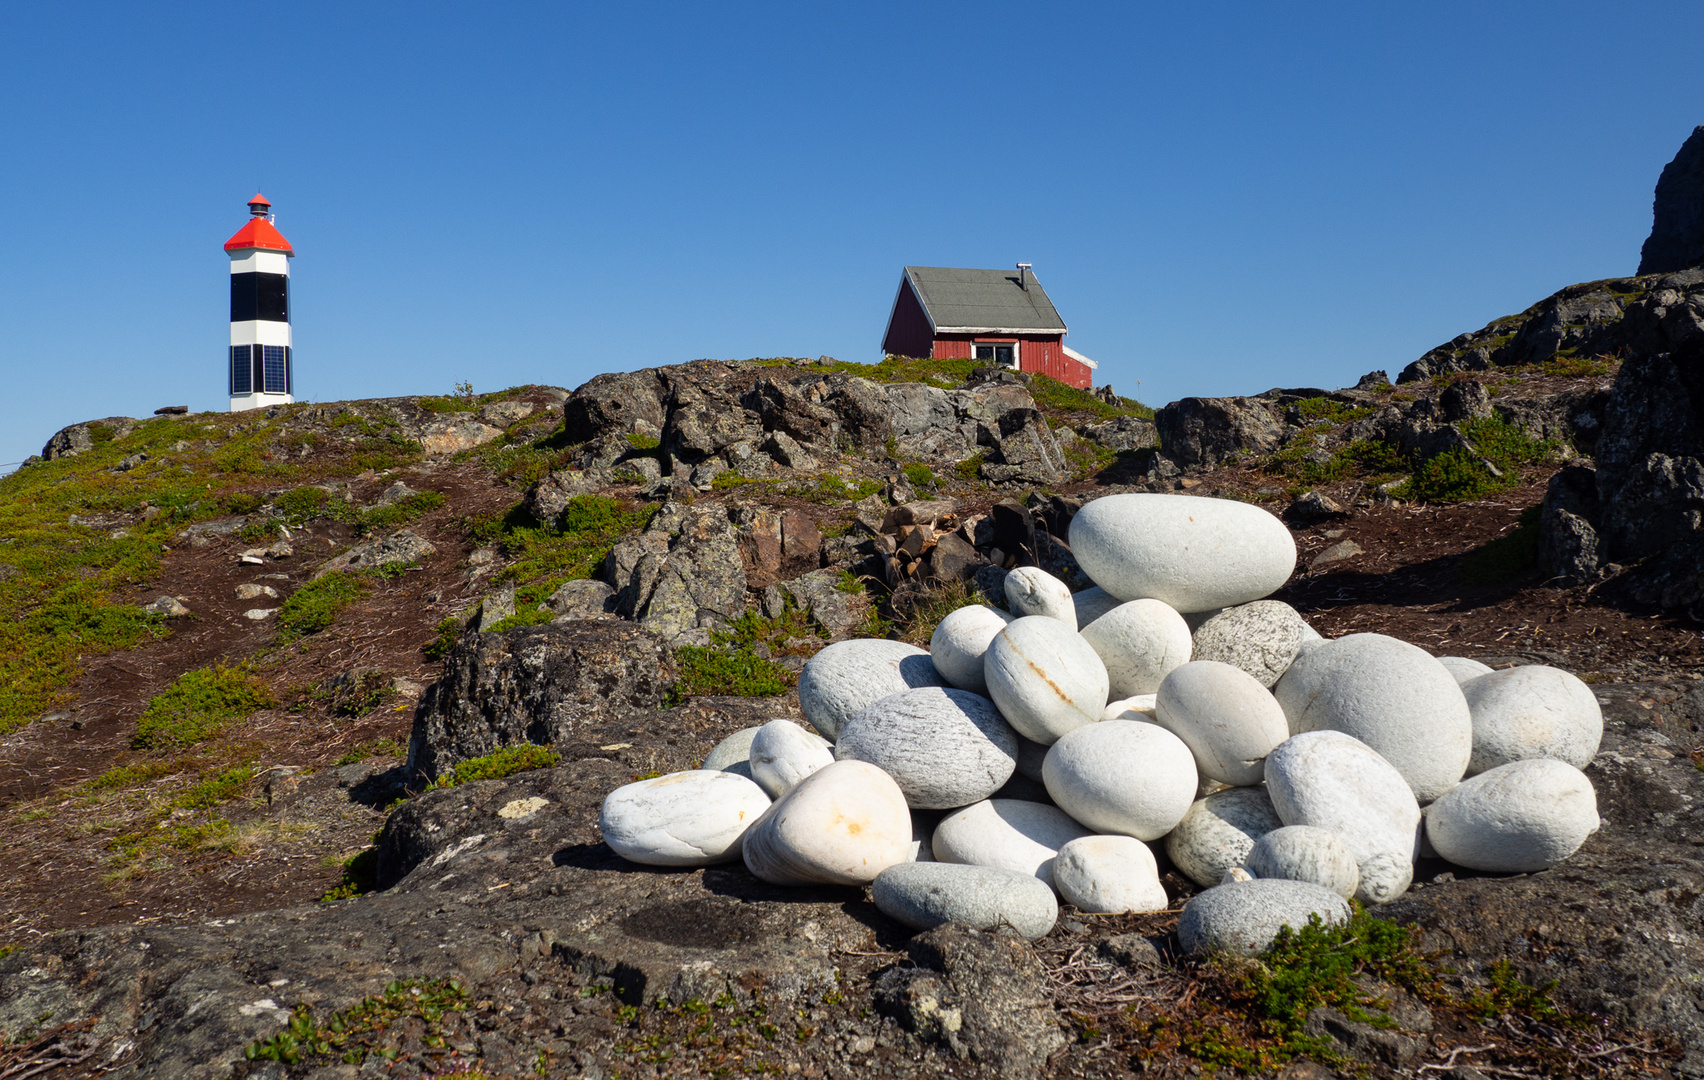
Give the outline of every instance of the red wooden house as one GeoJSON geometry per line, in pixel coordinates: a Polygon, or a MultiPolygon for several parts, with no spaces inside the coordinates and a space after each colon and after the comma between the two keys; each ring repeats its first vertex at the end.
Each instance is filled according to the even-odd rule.
{"type": "Polygon", "coordinates": [[[1066,326],[1028,265],[1020,263],[1015,271],[905,266],[883,341],[884,354],[913,357],[976,359],[1050,377],[1078,389],[1090,389],[1096,363],[1064,345],[1066,326]]]}

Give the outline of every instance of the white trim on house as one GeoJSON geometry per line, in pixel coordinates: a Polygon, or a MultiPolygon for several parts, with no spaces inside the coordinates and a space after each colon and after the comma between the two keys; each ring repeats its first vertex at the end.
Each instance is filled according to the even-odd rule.
{"type": "Polygon", "coordinates": [[[1098,366],[1097,362],[1067,346],[1062,345],[1063,352],[1066,356],[1078,362],[1083,364],[1092,370],[1098,370],[1098,366]]]}

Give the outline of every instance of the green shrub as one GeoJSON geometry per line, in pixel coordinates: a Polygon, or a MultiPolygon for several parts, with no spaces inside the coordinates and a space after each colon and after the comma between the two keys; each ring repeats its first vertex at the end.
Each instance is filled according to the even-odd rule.
{"type": "Polygon", "coordinates": [[[460,983],[447,979],[411,980],[391,981],[381,995],[371,996],[347,1009],[330,1014],[323,1022],[316,1020],[311,1005],[299,1004],[282,1031],[244,1047],[244,1057],[251,1061],[268,1060],[287,1065],[343,1063],[360,1067],[371,1054],[390,1061],[400,1055],[391,1043],[390,1027],[405,1019],[421,1027],[421,1037],[427,1046],[444,1046],[446,1031],[440,1032],[440,1023],[447,1012],[471,1013],[469,997],[460,983]]]}
{"type": "Polygon", "coordinates": [[[258,493],[244,491],[233,493],[225,496],[221,501],[222,508],[227,513],[235,515],[246,515],[257,511],[264,503],[263,499],[258,493]]]}
{"type": "Polygon", "coordinates": [[[660,438],[640,433],[628,433],[625,437],[631,447],[638,451],[647,452],[660,448],[660,438]]]}
{"type": "Polygon", "coordinates": [[[377,506],[360,514],[359,523],[367,529],[388,528],[413,522],[444,505],[446,500],[442,493],[435,491],[423,491],[405,497],[391,504],[377,506]]]}
{"type": "Polygon", "coordinates": [[[1037,374],[1032,379],[1030,392],[1037,405],[1052,418],[1053,414],[1086,415],[1103,420],[1113,419],[1123,416],[1132,416],[1152,420],[1155,411],[1141,402],[1121,398],[1118,404],[1110,404],[1090,392],[1074,388],[1050,377],[1037,374]]]}
{"type": "Polygon", "coordinates": [[[326,516],[330,504],[342,501],[336,500],[323,488],[315,486],[304,486],[289,491],[273,500],[275,508],[283,517],[288,525],[302,525],[319,517],[326,516]]]}
{"type": "Polygon", "coordinates": [[[1322,395],[1299,400],[1295,405],[1303,421],[1308,424],[1321,423],[1337,425],[1351,422],[1369,415],[1375,410],[1369,407],[1350,405],[1322,395]]]}
{"type": "Polygon", "coordinates": [[[937,479],[931,469],[926,464],[918,463],[904,465],[902,472],[908,482],[915,488],[931,488],[937,485],[937,479]]]}
{"type": "Polygon", "coordinates": [[[1551,458],[1556,448],[1553,441],[1533,439],[1518,426],[1507,422],[1501,415],[1493,414],[1464,422],[1461,426],[1462,433],[1484,457],[1504,470],[1513,470],[1521,465],[1542,462],[1551,458]]]}
{"type": "Polygon", "coordinates": [[[1523,511],[1514,529],[1465,554],[1461,564],[1462,582],[1471,585],[1492,585],[1513,580],[1532,570],[1537,565],[1539,550],[1539,521],[1541,507],[1535,506],[1523,511]]]}
{"type": "Polygon", "coordinates": [[[669,693],[668,703],[672,707],[690,696],[707,695],[751,697],[777,696],[785,693],[794,685],[795,677],[791,671],[758,656],[750,650],[684,646],[677,650],[678,680],[669,693]]]}
{"type": "Polygon", "coordinates": [[[833,473],[824,473],[812,484],[794,488],[790,493],[801,499],[820,504],[862,500],[880,489],[880,483],[873,480],[857,480],[850,484],[840,475],[833,473]]]}
{"type": "Polygon", "coordinates": [[[986,462],[986,455],[981,452],[958,462],[954,466],[954,470],[963,482],[973,482],[978,478],[980,467],[986,462]]]}
{"type": "Polygon", "coordinates": [[[521,772],[552,767],[560,760],[560,755],[549,748],[529,743],[506,746],[490,754],[459,762],[448,772],[443,774],[430,786],[435,789],[452,787],[480,780],[501,779],[521,772]]]}
{"type": "Polygon", "coordinates": [[[1480,499],[1511,486],[1511,477],[1496,478],[1478,457],[1460,448],[1453,448],[1428,460],[1415,470],[1409,481],[1394,491],[1400,497],[1435,504],[1455,503],[1480,499]]]}
{"type": "Polygon", "coordinates": [[[365,592],[365,582],[358,575],[341,571],[328,574],[299,588],[281,606],[278,613],[278,641],[286,643],[331,626],[341,612],[354,603],[365,592]]]}
{"type": "Polygon", "coordinates": [[[266,685],[245,666],[214,666],[185,673],[164,691],[150,699],[132,746],[141,749],[156,749],[195,744],[217,735],[229,721],[241,719],[260,709],[276,706],[277,700],[266,685]]]}
{"type": "Polygon", "coordinates": [[[462,621],[453,616],[447,616],[436,625],[436,637],[421,650],[427,660],[438,661],[446,658],[458,641],[464,627],[462,621]]]}

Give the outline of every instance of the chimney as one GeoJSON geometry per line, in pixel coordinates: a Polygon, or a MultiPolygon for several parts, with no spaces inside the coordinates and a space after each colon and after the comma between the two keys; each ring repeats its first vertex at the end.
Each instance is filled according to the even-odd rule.
{"type": "Polygon", "coordinates": [[[1028,273],[1033,264],[1025,262],[1016,263],[1016,267],[1020,272],[1020,287],[1027,292],[1028,273]]]}

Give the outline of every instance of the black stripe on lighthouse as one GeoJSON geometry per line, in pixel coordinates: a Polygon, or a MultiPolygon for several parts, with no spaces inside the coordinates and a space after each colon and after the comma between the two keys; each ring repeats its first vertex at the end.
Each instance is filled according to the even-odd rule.
{"type": "Polygon", "coordinates": [[[263,321],[288,322],[288,275],[257,272],[231,273],[231,322],[263,321]]]}

